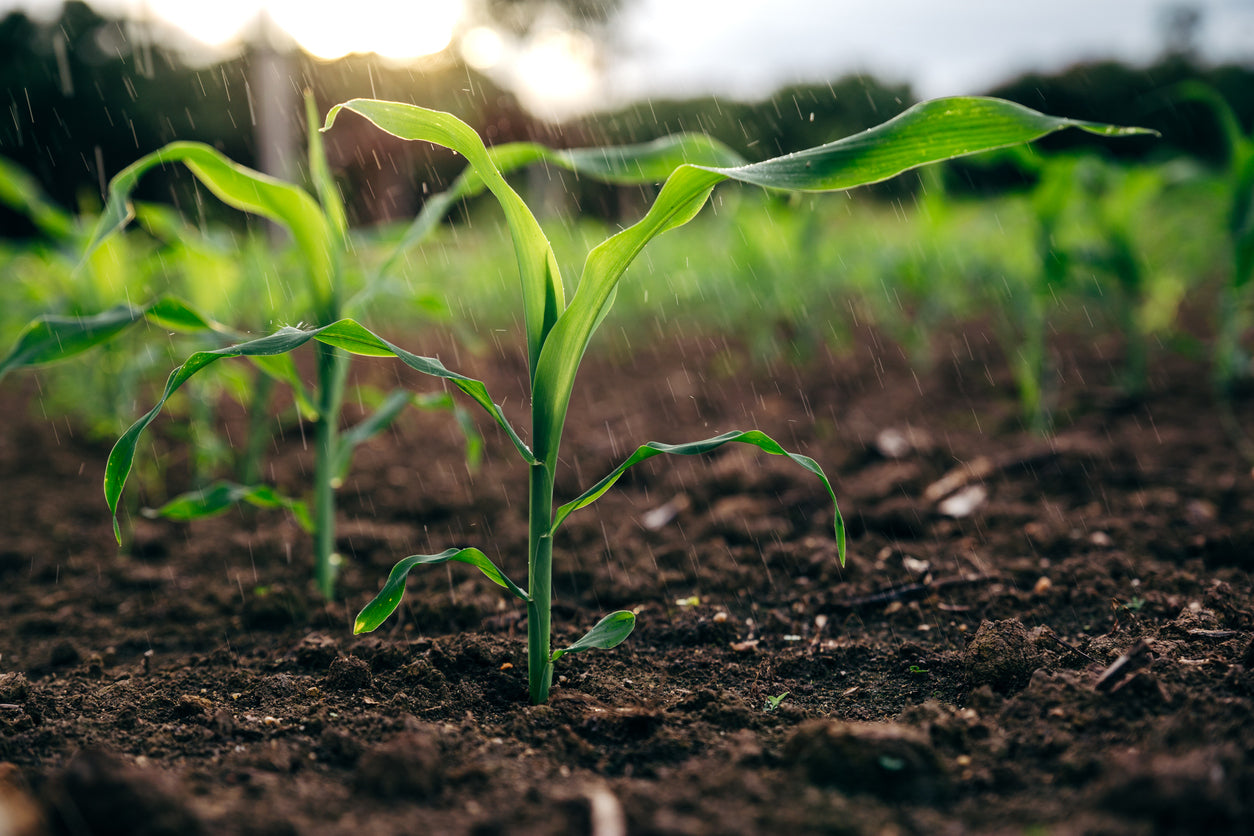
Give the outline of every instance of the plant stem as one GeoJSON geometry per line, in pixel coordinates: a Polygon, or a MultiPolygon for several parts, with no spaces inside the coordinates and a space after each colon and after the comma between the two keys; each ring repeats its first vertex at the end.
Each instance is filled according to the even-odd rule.
{"type": "Polygon", "coordinates": [[[528,604],[528,674],[530,697],[532,704],[543,704],[547,699],[552,680],[553,666],[551,660],[551,627],[552,525],[553,479],[550,464],[542,462],[530,467],[529,494],[529,577],[528,590],[532,600],[528,604]]]}
{"type": "Polygon", "coordinates": [[[315,579],[320,592],[327,600],[332,599],[339,558],[335,553],[335,475],[333,470],[339,443],[339,418],[345,381],[350,357],[338,349],[320,344],[317,349],[318,367],[318,398],[319,416],[315,426],[316,446],[314,515],[315,529],[315,579]]]}
{"type": "Polygon", "coordinates": [[[258,371],[254,380],[251,402],[249,406],[249,414],[247,434],[244,447],[237,462],[237,477],[242,485],[254,485],[260,477],[262,453],[268,438],[267,425],[270,419],[269,409],[274,385],[274,378],[267,374],[258,371]]]}

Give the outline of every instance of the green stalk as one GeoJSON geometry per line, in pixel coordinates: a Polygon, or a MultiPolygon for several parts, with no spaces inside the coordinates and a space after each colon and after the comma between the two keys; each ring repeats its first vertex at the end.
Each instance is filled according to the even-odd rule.
{"type": "MultiPolygon", "coordinates": [[[[552,681],[553,665],[551,658],[551,617],[553,536],[552,531],[553,479],[550,461],[543,461],[530,466],[529,493],[529,578],[528,589],[531,599],[528,603],[528,672],[530,698],[533,704],[543,704],[547,699],[552,681]]],[[[556,455],[548,458],[555,461],[556,455]]]]}
{"type": "Polygon", "coordinates": [[[268,439],[269,410],[275,382],[274,378],[268,374],[258,371],[254,380],[245,445],[237,463],[237,478],[242,485],[255,485],[261,476],[261,462],[264,449],[268,439]]]}
{"type": "Polygon", "coordinates": [[[314,510],[315,530],[315,580],[321,594],[328,600],[332,598],[339,560],[335,552],[335,491],[337,487],[335,468],[339,443],[339,419],[349,358],[343,351],[320,343],[317,348],[319,415],[315,425],[316,447],[314,510]]]}

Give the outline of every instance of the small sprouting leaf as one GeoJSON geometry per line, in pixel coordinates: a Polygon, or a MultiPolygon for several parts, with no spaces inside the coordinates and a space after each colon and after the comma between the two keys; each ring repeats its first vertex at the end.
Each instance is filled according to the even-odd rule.
{"type": "Polygon", "coordinates": [[[786,456],[794,462],[820,478],[831,498],[835,512],[834,531],[840,560],[843,566],[845,558],[846,535],[843,521],[832,486],[822,468],[810,457],[789,452],[768,436],[760,431],[731,431],[711,438],[684,444],[674,445],[657,442],[649,442],[641,446],[626,460],[593,486],[575,499],[559,507],[555,514],[552,530],[556,530],[570,513],[591,504],[607,492],[629,468],[638,463],[661,454],[692,456],[706,454],[728,443],[742,443],[757,447],[767,453],[786,456]]]}
{"type": "Polygon", "coordinates": [[[549,662],[555,662],[564,655],[589,649],[610,649],[620,644],[628,637],[635,627],[635,615],[628,611],[616,611],[604,617],[580,639],[564,648],[552,652],[549,662]]]}
{"type": "Polygon", "coordinates": [[[417,565],[434,565],[449,562],[459,562],[474,566],[495,583],[507,589],[517,597],[528,602],[531,597],[515,584],[481,551],[475,548],[451,548],[441,553],[432,555],[415,555],[404,558],[393,567],[385,584],[378,594],[361,610],[354,622],[354,635],[373,631],[385,621],[399,605],[403,597],[408,574],[417,565]]]}
{"type": "Polygon", "coordinates": [[[768,713],[775,711],[790,694],[789,690],[777,695],[766,695],[764,711],[768,713]]]}
{"type": "Polygon", "coordinates": [[[229,482],[218,482],[201,489],[182,494],[158,508],[144,510],[145,516],[181,521],[188,521],[215,516],[240,503],[245,503],[262,509],[284,509],[290,511],[306,532],[314,531],[314,524],[307,507],[303,502],[282,495],[270,486],[247,486],[229,482]]]}

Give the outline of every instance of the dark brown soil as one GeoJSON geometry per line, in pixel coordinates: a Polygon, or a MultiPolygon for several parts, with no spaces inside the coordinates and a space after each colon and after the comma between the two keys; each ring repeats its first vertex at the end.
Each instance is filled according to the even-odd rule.
{"type": "MultiPolygon", "coordinates": [[[[549,704],[527,705],[523,608],[466,566],[415,572],[403,611],[372,636],[353,638],[351,619],[400,556],[480,545],[516,579],[525,578],[525,469],[490,425],[484,465],[469,474],[447,417],[414,413],[362,451],[341,494],[340,545],[348,559],[336,602],[324,605],[312,591],[309,540],[282,515],[243,512],[188,526],[137,519],[130,554],[117,554],[99,487],[108,447],[80,440],[64,423],[39,420],[32,381],[6,381],[0,455],[0,834],[356,834],[1247,833],[1254,818],[1254,477],[1223,431],[1201,366],[1164,356],[1144,401],[1124,401],[1109,386],[1115,361],[1090,344],[1062,352],[1058,429],[1048,441],[1021,432],[1004,363],[977,329],[939,349],[934,369],[910,369],[896,349],[868,337],[848,355],[751,364],[724,341],[675,341],[639,351],[629,364],[592,358],[581,377],[568,426],[559,498],[573,496],[645,440],[684,441],[754,426],[820,461],[833,478],[850,529],[849,564],[839,566],[826,494],[814,478],[782,458],[729,448],[706,460],[655,460],[636,469],[598,504],[572,517],[557,542],[555,633],[567,642],[616,607],[638,612],[637,632],[619,649],[565,657],[549,704]]],[[[483,376],[510,416],[522,416],[524,366],[516,356],[460,356],[449,365],[483,376]]],[[[293,493],[307,486],[311,460],[295,430],[277,442],[271,473],[293,493]]],[[[180,447],[162,440],[155,435],[178,490],[180,447]]],[[[1254,399],[1237,402],[1237,421],[1254,426],[1254,399]]],[[[392,369],[381,360],[362,367],[390,383],[392,369]]]]}

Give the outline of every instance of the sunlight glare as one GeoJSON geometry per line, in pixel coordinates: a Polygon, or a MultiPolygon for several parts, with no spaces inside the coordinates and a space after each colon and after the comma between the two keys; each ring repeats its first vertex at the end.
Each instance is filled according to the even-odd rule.
{"type": "Polygon", "coordinates": [[[450,44],[464,11],[462,0],[409,0],[405,4],[391,0],[355,0],[350,11],[333,14],[312,12],[308,3],[295,0],[271,0],[261,3],[238,0],[216,0],[212,3],[190,3],[183,0],[143,0],[147,10],[210,46],[224,46],[255,22],[262,10],[267,11],[275,23],[293,37],[306,50],[319,58],[332,59],[356,52],[372,52],[391,59],[415,58],[440,52],[450,44]]]}
{"type": "Polygon", "coordinates": [[[575,31],[562,30],[544,33],[520,55],[515,70],[520,87],[519,93],[534,110],[544,115],[560,117],[588,105],[598,88],[597,51],[588,35],[575,31]]]}

